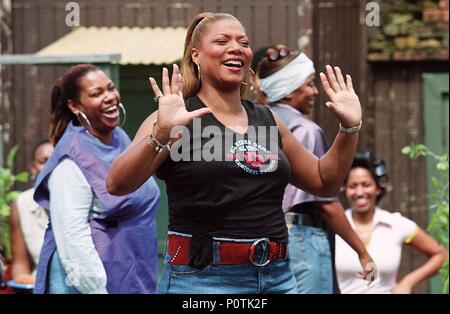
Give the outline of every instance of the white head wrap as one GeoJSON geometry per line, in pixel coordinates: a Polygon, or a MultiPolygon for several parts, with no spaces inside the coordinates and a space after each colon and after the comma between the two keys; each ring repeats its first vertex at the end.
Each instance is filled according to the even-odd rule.
{"type": "Polygon", "coordinates": [[[260,88],[267,95],[269,102],[274,102],[284,98],[301,86],[307,79],[310,75],[315,73],[313,62],[304,54],[300,53],[296,58],[291,61],[282,68],[269,76],[260,80],[260,88]]]}

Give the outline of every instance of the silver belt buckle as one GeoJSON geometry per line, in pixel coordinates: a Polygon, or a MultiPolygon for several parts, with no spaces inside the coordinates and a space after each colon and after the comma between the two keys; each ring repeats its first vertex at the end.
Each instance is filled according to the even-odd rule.
{"type": "Polygon", "coordinates": [[[267,238],[262,238],[257,240],[251,245],[250,252],[250,261],[251,261],[253,265],[260,267],[266,266],[266,265],[270,263],[270,240],[267,238]],[[255,251],[256,246],[262,242],[266,242],[269,249],[269,253],[267,256],[267,260],[263,263],[258,263],[253,260],[253,256],[255,251]]]}

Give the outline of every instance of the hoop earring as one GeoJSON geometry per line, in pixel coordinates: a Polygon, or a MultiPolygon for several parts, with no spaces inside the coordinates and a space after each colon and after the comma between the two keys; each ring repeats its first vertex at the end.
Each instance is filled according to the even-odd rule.
{"type": "Polygon", "coordinates": [[[249,69],[250,73],[251,71],[252,76],[252,80],[248,82],[244,82],[244,81],[240,83],[246,86],[250,85],[253,86],[256,75],[254,71],[250,68],[249,69]]]}
{"type": "Polygon", "coordinates": [[[199,64],[195,64],[197,65],[197,70],[198,74],[197,72],[198,76],[198,80],[201,82],[202,77],[201,74],[200,65],[199,64]]]}
{"type": "Polygon", "coordinates": [[[121,127],[125,124],[126,120],[127,114],[126,110],[123,104],[119,102],[118,107],[122,112],[123,117],[123,121],[120,123],[119,127],[121,127]]]}
{"type": "Polygon", "coordinates": [[[91,132],[92,128],[91,124],[86,115],[81,111],[77,111],[75,114],[78,120],[78,121],[87,131],[91,132]],[[84,126],[87,125],[88,127],[84,126]]]}

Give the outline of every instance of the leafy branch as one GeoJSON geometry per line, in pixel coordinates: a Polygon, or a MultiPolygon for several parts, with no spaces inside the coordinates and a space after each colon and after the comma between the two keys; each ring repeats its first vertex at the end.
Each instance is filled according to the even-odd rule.
{"type": "MultiPolygon", "coordinates": [[[[424,145],[422,144],[415,144],[404,147],[402,150],[402,154],[407,155],[412,159],[416,159],[420,157],[429,157],[434,159],[437,172],[437,176],[432,176],[431,181],[434,189],[427,195],[431,203],[430,208],[433,212],[427,229],[437,241],[443,245],[448,251],[449,247],[449,179],[448,175],[449,163],[449,159],[448,154],[437,154],[424,145]]],[[[449,264],[447,260],[441,268],[440,273],[443,279],[443,292],[448,294],[449,282],[449,264]]]]}
{"type": "Polygon", "coordinates": [[[12,172],[13,164],[18,148],[16,144],[9,152],[6,161],[6,167],[0,164],[0,253],[4,253],[8,259],[10,256],[10,241],[9,226],[10,204],[15,201],[20,192],[12,190],[13,187],[16,182],[20,182],[24,183],[28,182],[29,173],[25,171],[15,175],[12,172]]]}

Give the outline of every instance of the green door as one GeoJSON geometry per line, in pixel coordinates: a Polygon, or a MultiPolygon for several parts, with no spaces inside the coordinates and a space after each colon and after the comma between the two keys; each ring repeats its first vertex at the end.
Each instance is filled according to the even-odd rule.
{"type": "MultiPolygon", "coordinates": [[[[438,154],[449,153],[449,75],[441,73],[424,73],[422,77],[423,81],[424,118],[425,122],[425,145],[438,154]]],[[[431,176],[436,176],[437,172],[432,159],[428,157],[427,162],[427,189],[428,195],[432,190],[431,176]]],[[[435,276],[430,281],[430,293],[442,293],[442,281],[439,276],[435,276]]],[[[432,213],[429,209],[428,217],[431,217],[432,213]]],[[[428,208],[430,208],[430,201],[428,201],[428,208]]]]}
{"type": "Polygon", "coordinates": [[[114,83],[115,87],[120,91],[120,76],[119,78],[120,70],[120,65],[115,63],[116,64],[110,63],[98,63],[100,64],[96,64],[107,76],[111,78],[111,79],[114,83]]]}

